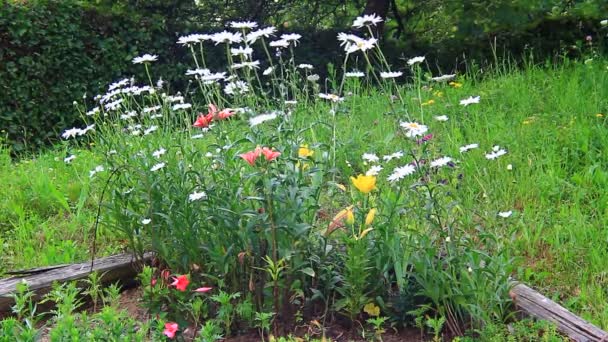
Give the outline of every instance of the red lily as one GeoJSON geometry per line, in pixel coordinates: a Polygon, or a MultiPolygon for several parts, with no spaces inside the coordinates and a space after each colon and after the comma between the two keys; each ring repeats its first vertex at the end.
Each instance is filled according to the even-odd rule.
{"type": "Polygon", "coordinates": [[[226,108],[224,109],[218,113],[217,117],[221,120],[227,119],[235,114],[235,112],[233,109],[229,108],[226,108]]]}
{"type": "Polygon", "coordinates": [[[185,291],[189,283],[189,279],[188,279],[187,275],[180,275],[182,276],[175,277],[173,283],[170,284],[173,286],[175,286],[178,291],[185,291]]]}
{"type": "Polygon", "coordinates": [[[256,159],[259,157],[262,152],[262,148],[261,150],[258,146],[255,150],[242,154],[240,154],[241,159],[242,158],[248,163],[252,166],[256,165],[255,164],[256,159]]]}
{"type": "Polygon", "coordinates": [[[211,113],[206,114],[208,115],[203,115],[201,114],[196,120],[193,125],[194,127],[201,128],[205,128],[209,126],[213,119],[213,114],[211,113]]]}
{"type": "Polygon", "coordinates": [[[266,147],[265,146],[262,150],[262,154],[263,154],[267,161],[271,161],[275,159],[279,156],[281,155],[281,153],[277,151],[273,151],[270,149],[266,147]]]}

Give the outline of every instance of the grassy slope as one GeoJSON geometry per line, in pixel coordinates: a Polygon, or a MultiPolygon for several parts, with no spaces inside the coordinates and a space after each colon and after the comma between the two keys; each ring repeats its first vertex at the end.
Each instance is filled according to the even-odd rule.
{"type": "MultiPolygon", "coordinates": [[[[522,267],[517,277],[540,288],[542,292],[563,302],[571,309],[601,326],[608,329],[608,274],[606,268],[608,236],[605,221],[608,199],[604,190],[608,184],[608,157],[603,149],[608,143],[605,117],[597,117],[598,113],[608,114],[608,77],[605,64],[597,61],[589,65],[569,64],[555,68],[532,68],[519,72],[504,73],[478,83],[464,79],[462,89],[443,86],[421,91],[423,102],[432,98],[436,103],[424,107],[424,120],[430,127],[445,154],[462,160],[458,167],[465,178],[463,205],[476,213],[480,228],[494,231],[509,239],[514,255],[519,256],[522,267]],[[508,155],[489,162],[483,156],[496,144],[508,149],[508,155]],[[481,95],[481,104],[464,107],[458,105],[458,101],[472,95],[481,95]],[[481,147],[459,158],[458,146],[476,142],[481,147]],[[515,210],[514,215],[507,219],[497,217],[497,211],[515,210]],[[431,116],[446,114],[451,118],[446,122],[433,121],[431,116]]],[[[0,167],[0,179],[8,194],[0,198],[0,251],[2,268],[17,268],[79,260],[87,257],[95,206],[102,184],[89,185],[88,173],[97,163],[94,155],[81,152],[71,166],[62,162],[65,153],[62,149],[16,165],[3,160],[0,167]]],[[[360,156],[363,152],[390,153],[402,149],[404,137],[395,133],[398,121],[389,115],[385,97],[374,95],[350,100],[351,116],[338,115],[338,165],[344,176],[366,171],[360,156]]],[[[316,106],[296,113],[297,117],[308,120],[328,115],[326,107],[316,106]]],[[[406,93],[411,115],[418,120],[422,118],[415,91],[406,93]]],[[[118,241],[103,231],[104,254],[118,249],[118,241]]],[[[329,132],[319,131],[309,137],[311,142],[330,143],[329,132]]],[[[392,169],[391,165],[379,176],[384,179],[392,169]]]]}

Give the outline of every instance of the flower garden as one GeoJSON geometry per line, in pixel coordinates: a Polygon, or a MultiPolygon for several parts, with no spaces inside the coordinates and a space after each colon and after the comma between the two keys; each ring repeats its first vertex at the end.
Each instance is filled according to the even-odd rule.
{"type": "Polygon", "coordinates": [[[142,267],[138,278],[147,320],[130,319],[120,307],[118,285],[103,289],[94,274],[84,287],[60,283],[45,299],[57,303],[51,315],[38,314],[25,284],[15,296],[14,317],[0,321],[0,341],[37,340],[46,333],[51,341],[106,340],[179,340],[216,341],[246,335],[261,341],[348,340],[406,340],[400,331],[416,331],[412,340],[507,341],[510,334],[519,340],[565,341],[548,322],[518,321],[509,293],[514,278],[547,290],[548,295],[598,326],[608,329],[608,279],[605,261],[608,256],[604,214],[608,203],[603,187],[608,182],[605,126],[608,92],[608,63],[600,57],[583,62],[563,60],[561,65],[530,65],[519,71],[504,62],[491,71],[470,67],[467,73],[430,74],[426,58],[410,56],[400,65],[389,64],[372,29],[381,19],[369,14],[352,22],[359,34],[339,33],[335,47],[343,50],[344,60],[323,80],[298,54],[299,34],[285,33],[250,22],[232,22],[225,32],[183,35],[176,43],[190,53],[192,68],[183,76],[189,80],[187,89],[172,89],[153,68],[158,57],[151,53],[132,59],[146,71],[147,79],[124,78],[109,85],[106,93],[75,104],[86,124],[61,131],[62,143],[52,152],[13,164],[4,150],[7,188],[12,190],[0,207],[11,233],[0,235],[0,251],[8,268],[21,268],[84,260],[128,250],[140,258],[147,252],[155,252],[155,263],[142,267]],[[84,294],[100,309],[89,314],[76,311],[84,302],[77,295],[84,294]],[[226,59],[226,70],[208,70],[208,59],[226,59]]]}

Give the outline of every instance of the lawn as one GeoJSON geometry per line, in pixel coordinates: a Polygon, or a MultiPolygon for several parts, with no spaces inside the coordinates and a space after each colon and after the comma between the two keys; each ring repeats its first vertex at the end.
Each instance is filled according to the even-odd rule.
{"type": "MultiPolygon", "coordinates": [[[[397,292],[406,300],[420,299],[408,290],[410,284],[425,300],[408,308],[427,318],[427,330],[461,331],[509,321],[506,301],[488,298],[509,286],[491,283],[509,275],[530,285],[596,325],[608,330],[608,232],[606,228],[608,171],[606,116],[608,112],[608,61],[597,59],[584,62],[564,60],[560,64],[528,62],[524,67],[511,66],[507,61],[488,70],[474,70],[445,82],[431,80],[424,63],[412,63],[407,84],[383,78],[377,87],[368,86],[372,77],[329,80],[332,89],[343,89],[343,99],[332,97],[323,82],[314,81],[314,71],[283,60],[282,76],[273,76],[268,93],[226,95],[203,82],[186,93],[186,101],[170,102],[162,89],[138,98],[125,96],[121,108],[106,117],[96,114],[82,116],[96,123],[92,132],[62,142],[52,149],[14,161],[3,150],[0,177],[6,192],[0,200],[0,271],[86,260],[90,256],[98,207],[102,215],[96,239],[98,257],[130,249],[140,252],[153,249],[161,255],[172,275],[189,274],[190,281],[222,289],[208,303],[223,334],[230,336],[233,317],[222,309],[244,307],[285,320],[289,313],[331,321],[336,312],[354,322],[384,317],[394,325],[417,321],[398,310],[388,293],[397,292]],[[199,113],[208,111],[207,102],[239,109],[209,129],[199,113]],[[284,78],[290,102],[276,101],[272,94],[282,94],[276,80],[284,78]],[[451,312],[454,308],[457,317],[435,329],[433,323],[451,312]],[[459,297],[480,302],[474,309],[452,298],[459,297]],[[143,115],[129,118],[132,109],[143,115]],[[193,108],[175,105],[192,102],[193,108]]],[[[171,302],[167,320],[196,322],[181,305],[188,300],[179,296],[171,302]]],[[[245,67],[242,76],[254,89],[263,73],[245,67]]],[[[143,61],[153,86],[154,63],[143,61]]],[[[151,309],[164,301],[148,297],[151,309]]],[[[160,267],[148,280],[159,278],[160,267]]]]}

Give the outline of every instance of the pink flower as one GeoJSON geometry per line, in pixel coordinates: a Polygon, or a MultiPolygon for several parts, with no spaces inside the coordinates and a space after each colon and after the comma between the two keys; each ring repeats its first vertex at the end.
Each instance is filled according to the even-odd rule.
{"type": "Polygon", "coordinates": [[[163,334],[167,336],[168,338],[173,339],[175,336],[176,332],[177,332],[179,327],[177,323],[171,322],[167,322],[169,323],[165,323],[165,329],[163,330],[163,334]]]}
{"type": "Polygon", "coordinates": [[[265,147],[263,148],[262,149],[262,153],[267,161],[271,161],[275,159],[279,156],[281,155],[281,153],[277,151],[273,151],[270,149],[266,147],[265,147]]]}
{"type": "Polygon", "coordinates": [[[203,115],[201,114],[196,120],[193,125],[194,127],[201,128],[205,128],[209,126],[213,119],[213,114],[209,113],[207,115],[203,115]]]}
{"type": "Polygon", "coordinates": [[[175,286],[178,291],[185,291],[187,287],[189,284],[189,280],[187,275],[180,275],[182,276],[174,277],[174,282],[170,284],[172,285],[170,286],[175,286]]]}
{"type": "Polygon", "coordinates": [[[239,155],[242,158],[246,161],[252,166],[256,165],[255,164],[256,159],[259,157],[262,152],[262,148],[261,150],[258,146],[255,150],[239,155]]]}
{"type": "Polygon", "coordinates": [[[152,278],[151,281],[151,287],[154,287],[156,285],[157,281],[157,280],[156,278],[152,278]]]}
{"type": "Polygon", "coordinates": [[[200,287],[193,291],[196,292],[201,293],[205,293],[213,289],[212,287],[200,287]]]}
{"type": "Polygon", "coordinates": [[[206,115],[212,114],[212,116],[216,114],[218,111],[217,107],[213,104],[208,104],[208,114],[206,115]]]}

